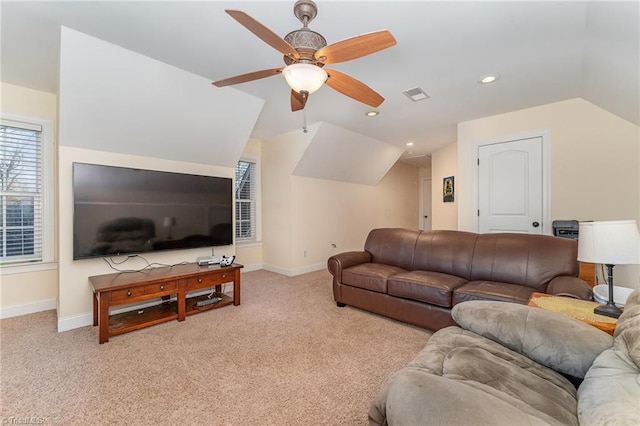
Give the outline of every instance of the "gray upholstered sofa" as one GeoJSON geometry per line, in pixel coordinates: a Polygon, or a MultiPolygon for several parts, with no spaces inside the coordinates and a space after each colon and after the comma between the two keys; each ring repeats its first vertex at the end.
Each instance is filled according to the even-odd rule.
{"type": "Polygon", "coordinates": [[[632,293],[620,318],[613,337],[591,326],[558,313],[516,304],[490,301],[473,301],[460,303],[454,307],[452,313],[459,326],[446,327],[433,334],[420,354],[404,368],[388,379],[370,409],[369,416],[371,425],[540,425],[545,424],[568,425],[640,425],[640,288],[632,293]]]}

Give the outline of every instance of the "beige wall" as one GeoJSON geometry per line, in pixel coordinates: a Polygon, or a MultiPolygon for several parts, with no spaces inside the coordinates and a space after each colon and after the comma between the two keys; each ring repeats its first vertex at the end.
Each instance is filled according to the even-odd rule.
{"type": "Polygon", "coordinates": [[[432,154],[432,229],[436,230],[440,229],[453,230],[458,229],[458,201],[459,187],[458,180],[457,147],[456,143],[452,143],[439,149],[432,154]],[[451,176],[454,176],[454,202],[443,202],[443,178],[451,176]]]}
{"type": "MultiPolygon", "coordinates": [[[[493,139],[542,131],[550,131],[551,148],[551,219],[602,220],[635,219],[640,216],[640,182],[639,167],[640,131],[638,127],[582,99],[569,100],[466,122],[458,124],[458,178],[456,184],[458,203],[458,224],[460,230],[473,230],[473,217],[474,209],[472,197],[475,180],[473,163],[476,158],[475,148],[479,141],[489,141],[493,139]]],[[[620,266],[615,268],[617,281],[622,285],[636,287],[640,285],[640,278],[637,267],[620,266]]]]}
{"type": "MultiPolygon", "coordinates": [[[[29,305],[43,306],[41,301],[50,301],[51,303],[45,306],[55,306],[58,290],[57,265],[55,262],[40,267],[38,272],[28,272],[34,268],[24,267],[8,267],[2,268],[0,279],[0,308],[6,313],[8,308],[25,307],[25,313],[30,311],[29,305]]],[[[27,118],[33,118],[51,122],[53,129],[53,163],[55,166],[55,157],[57,149],[57,132],[56,128],[57,116],[57,95],[25,88],[4,83],[0,84],[0,102],[2,114],[27,118]]],[[[58,223],[55,219],[57,194],[57,185],[54,184],[54,223],[58,223]]],[[[57,234],[57,228],[54,232],[54,248],[57,234]]],[[[54,249],[54,259],[57,259],[57,250],[54,249]]],[[[54,176],[56,171],[54,166],[54,176]]]]}
{"type": "Polygon", "coordinates": [[[262,150],[263,156],[263,257],[265,268],[290,275],[297,274],[326,267],[326,259],[334,253],[351,250],[361,250],[367,234],[374,227],[404,227],[415,228],[418,221],[419,178],[418,169],[399,163],[392,167],[378,185],[373,186],[295,176],[292,173],[314,130],[311,125],[309,135],[296,131],[263,142],[262,150]]]}

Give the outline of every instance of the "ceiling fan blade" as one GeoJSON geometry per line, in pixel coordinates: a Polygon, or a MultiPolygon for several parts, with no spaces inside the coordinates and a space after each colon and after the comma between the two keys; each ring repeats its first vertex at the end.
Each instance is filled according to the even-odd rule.
{"type": "Polygon", "coordinates": [[[266,43],[280,52],[285,55],[297,59],[300,57],[298,52],[286,41],[263,24],[243,11],[231,9],[224,10],[233,18],[266,43]]]}
{"type": "Polygon", "coordinates": [[[342,62],[368,55],[395,45],[397,42],[391,33],[387,30],[381,30],[356,36],[333,43],[318,50],[314,55],[316,60],[322,63],[327,64],[342,62]]]}
{"type": "Polygon", "coordinates": [[[212,84],[218,87],[222,87],[246,82],[255,80],[267,77],[281,73],[283,67],[277,67],[279,68],[268,69],[257,71],[252,72],[231,77],[213,82],[212,84]]]}
{"type": "Polygon", "coordinates": [[[329,76],[326,82],[326,84],[335,90],[358,101],[376,108],[384,101],[384,97],[383,97],[368,86],[347,74],[333,69],[326,69],[329,76]]]}
{"type": "Polygon", "coordinates": [[[291,108],[293,112],[298,111],[304,109],[304,107],[308,98],[308,95],[304,95],[293,90],[291,90],[291,108]]]}

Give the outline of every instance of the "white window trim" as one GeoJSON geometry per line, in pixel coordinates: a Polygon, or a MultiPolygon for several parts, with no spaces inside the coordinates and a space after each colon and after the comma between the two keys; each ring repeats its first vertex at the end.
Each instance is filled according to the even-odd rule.
{"type": "Polygon", "coordinates": [[[52,121],[35,117],[23,116],[1,113],[0,118],[5,120],[37,125],[41,126],[42,158],[42,197],[43,201],[42,234],[42,260],[38,262],[9,264],[0,267],[1,275],[14,273],[33,272],[55,268],[56,264],[54,260],[54,172],[53,126],[52,121]]]}
{"type": "MultiPolygon", "coordinates": [[[[255,164],[255,181],[256,185],[255,190],[255,223],[256,227],[255,232],[255,239],[247,240],[235,240],[237,245],[240,245],[245,247],[249,247],[256,244],[261,245],[262,243],[262,219],[261,196],[262,192],[261,185],[261,165],[260,158],[250,155],[243,155],[238,161],[250,162],[255,164]]],[[[235,208],[236,204],[234,201],[234,219],[235,217],[235,208]]],[[[234,220],[234,239],[235,237],[235,218],[234,220]]]]}

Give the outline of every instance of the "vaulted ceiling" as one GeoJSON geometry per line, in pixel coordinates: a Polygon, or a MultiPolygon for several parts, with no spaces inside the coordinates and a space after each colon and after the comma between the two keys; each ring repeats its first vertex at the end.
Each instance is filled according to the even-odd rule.
{"type": "MultiPolygon", "coordinates": [[[[371,55],[331,66],[363,81],[386,98],[377,117],[369,118],[364,113],[372,109],[325,86],[311,96],[304,112],[291,112],[287,82],[279,75],[227,88],[206,87],[202,90],[221,91],[240,90],[266,101],[251,136],[264,139],[302,127],[304,123],[326,122],[407,150],[406,157],[425,154],[456,140],[456,123],[561,100],[580,97],[640,126],[640,2],[533,2],[318,1],[318,14],[309,27],[323,35],[329,44],[355,35],[386,28],[396,37],[398,45],[371,55]],[[411,101],[402,91],[420,86],[430,97],[418,102],[411,101]],[[482,85],[477,82],[481,76],[495,72],[501,76],[494,84],[482,85]]],[[[15,2],[1,1],[1,81],[57,94],[59,77],[60,25],[69,27],[177,67],[213,81],[234,75],[283,65],[282,54],[267,45],[225,13],[224,8],[242,9],[281,36],[302,26],[293,13],[293,1],[151,1],[15,2]]]]}

